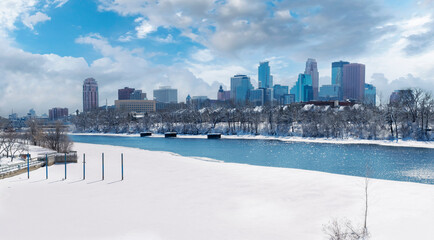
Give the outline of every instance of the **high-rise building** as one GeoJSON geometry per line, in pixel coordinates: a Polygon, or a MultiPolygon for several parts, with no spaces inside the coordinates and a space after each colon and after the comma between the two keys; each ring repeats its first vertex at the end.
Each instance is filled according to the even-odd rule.
{"type": "Polygon", "coordinates": [[[341,61],[337,62],[333,62],[332,65],[332,75],[331,84],[334,85],[338,85],[339,87],[338,101],[343,99],[343,95],[342,91],[343,91],[342,87],[343,75],[343,67],[348,64],[350,63],[345,61],[344,61],[341,61]]]}
{"type": "Polygon", "coordinates": [[[340,86],[342,85],[343,73],[343,66],[347,64],[349,64],[349,62],[344,61],[340,61],[338,62],[333,62],[332,65],[332,77],[331,81],[332,85],[335,84],[340,86]]]}
{"type": "Polygon", "coordinates": [[[99,108],[98,84],[94,78],[88,78],[84,80],[83,89],[83,111],[86,112],[99,108]]]}
{"type": "Polygon", "coordinates": [[[289,87],[287,86],[283,86],[279,84],[275,84],[273,88],[273,95],[274,99],[278,101],[279,104],[283,104],[284,100],[283,98],[287,93],[288,95],[289,87]]]}
{"type": "Polygon", "coordinates": [[[118,100],[128,100],[130,99],[130,95],[135,91],[135,88],[132,88],[126,87],[122,89],[118,89],[118,100]]]}
{"type": "Polygon", "coordinates": [[[260,88],[258,89],[253,89],[249,90],[249,102],[255,105],[256,106],[260,106],[264,105],[265,101],[264,90],[264,88],[260,88]]]}
{"type": "Polygon", "coordinates": [[[343,99],[355,100],[361,102],[363,102],[365,86],[365,65],[356,63],[352,63],[346,64],[343,68],[342,91],[343,95],[343,99]]]}
{"type": "Polygon", "coordinates": [[[320,87],[319,96],[319,100],[324,101],[335,100],[339,100],[340,92],[340,85],[334,84],[330,84],[332,85],[323,85],[320,87]]]}
{"type": "Polygon", "coordinates": [[[259,63],[258,72],[258,88],[272,88],[273,86],[273,79],[270,73],[270,69],[269,62],[267,61],[263,62],[261,62],[259,63]]]}
{"type": "Polygon", "coordinates": [[[49,109],[49,118],[52,122],[53,121],[66,118],[67,116],[68,118],[68,108],[51,108],[53,109],[49,109]]]}
{"type": "Polygon", "coordinates": [[[222,86],[220,86],[217,96],[217,100],[220,101],[225,101],[230,100],[230,91],[224,91],[222,86]]]}
{"type": "Polygon", "coordinates": [[[158,89],[155,89],[153,92],[154,99],[158,102],[165,103],[178,103],[178,94],[177,89],[173,89],[169,86],[163,86],[158,89]]]}
{"type": "Polygon", "coordinates": [[[313,93],[312,80],[310,75],[306,74],[299,74],[298,79],[295,85],[291,88],[290,93],[294,94],[294,98],[295,102],[307,102],[313,100],[313,93]]]}
{"type": "Polygon", "coordinates": [[[365,83],[364,100],[364,104],[371,105],[376,105],[376,87],[374,85],[365,83]]]}
{"type": "Polygon", "coordinates": [[[244,103],[248,100],[249,94],[249,90],[253,89],[250,79],[251,78],[245,75],[236,75],[233,77],[231,77],[231,99],[235,101],[233,102],[240,103],[244,103]]]}
{"type": "Polygon", "coordinates": [[[313,99],[316,100],[318,99],[319,78],[319,74],[316,60],[311,58],[309,58],[306,62],[306,66],[304,74],[306,74],[311,75],[312,81],[313,95],[313,99]]]}

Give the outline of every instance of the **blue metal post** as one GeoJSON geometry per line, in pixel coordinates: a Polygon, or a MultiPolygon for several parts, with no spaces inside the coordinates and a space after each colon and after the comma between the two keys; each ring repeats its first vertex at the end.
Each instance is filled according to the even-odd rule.
{"type": "Polygon", "coordinates": [[[123,153],[121,153],[121,177],[122,175],[121,180],[124,180],[124,172],[123,157],[123,153]]]}
{"type": "Polygon", "coordinates": [[[83,180],[85,180],[85,162],[86,164],[85,159],[85,153],[83,153],[83,180]]]}
{"type": "Polygon", "coordinates": [[[104,153],[102,153],[102,180],[104,180],[104,153]]]}
{"type": "Polygon", "coordinates": [[[65,155],[65,181],[67,178],[67,163],[66,152],[65,155]]]}
{"type": "Polygon", "coordinates": [[[29,166],[30,154],[27,154],[27,174],[29,180],[29,166]]]}
{"type": "Polygon", "coordinates": [[[45,158],[46,162],[46,179],[48,179],[48,157],[46,153],[46,160],[45,158]]]}

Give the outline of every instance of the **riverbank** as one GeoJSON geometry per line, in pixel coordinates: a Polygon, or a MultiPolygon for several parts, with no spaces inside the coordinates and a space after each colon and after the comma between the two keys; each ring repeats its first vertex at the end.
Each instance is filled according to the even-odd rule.
{"type": "MultiPolygon", "coordinates": [[[[124,147],[75,143],[74,148],[80,157],[86,152],[86,180],[82,180],[82,164],[68,164],[68,180],[62,180],[64,176],[64,165],[55,165],[49,168],[49,179],[45,181],[45,169],[32,171],[30,179],[22,175],[0,181],[0,222],[2,239],[195,239],[325,239],[322,226],[335,219],[347,219],[358,225],[363,219],[365,178],[294,169],[265,167],[212,161],[205,161],[164,152],[156,152],[124,147]],[[124,153],[125,171],[125,180],[120,182],[120,153],[124,153]],[[105,180],[101,181],[101,152],[105,154],[105,180]]],[[[432,201],[434,194],[434,185],[371,179],[369,183],[369,205],[368,226],[373,239],[430,239],[434,234],[432,227],[434,208],[432,201]]]]}
{"type": "MultiPolygon", "coordinates": [[[[283,137],[269,136],[255,135],[257,136],[249,135],[222,135],[222,138],[227,139],[233,139],[256,140],[270,140],[292,142],[320,143],[333,144],[365,144],[385,146],[394,147],[406,147],[427,148],[434,149],[434,141],[426,141],[404,140],[395,141],[387,140],[376,140],[354,139],[346,139],[324,138],[315,138],[293,137],[283,137]]],[[[140,137],[140,134],[124,134],[102,133],[68,133],[71,135],[91,135],[112,136],[135,137],[140,137]]],[[[180,138],[196,138],[205,139],[208,137],[205,135],[186,135],[178,134],[177,137],[180,138]]],[[[149,137],[155,137],[164,138],[164,134],[154,134],[149,137]]]]}

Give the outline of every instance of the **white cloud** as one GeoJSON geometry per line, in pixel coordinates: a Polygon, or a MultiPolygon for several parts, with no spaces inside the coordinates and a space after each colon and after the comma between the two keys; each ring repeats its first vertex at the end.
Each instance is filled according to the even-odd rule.
{"type": "Polygon", "coordinates": [[[213,60],[214,58],[214,57],[209,49],[203,49],[199,50],[194,53],[193,53],[191,57],[195,60],[201,62],[208,62],[213,60]]]}
{"type": "Polygon", "coordinates": [[[35,25],[39,23],[51,20],[51,17],[47,16],[46,14],[41,12],[38,12],[33,15],[31,15],[25,14],[22,21],[24,25],[33,30],[35,25]]]}
{"type": "Polygon", "coordinates": [[[134,21],[139,22],[139,25],[135,28],[136,32],[137,38],[142,39],[147,37],[147,35],[155,31],[157,29],[146,20],[142,18],[138,18],[134,21]]]}

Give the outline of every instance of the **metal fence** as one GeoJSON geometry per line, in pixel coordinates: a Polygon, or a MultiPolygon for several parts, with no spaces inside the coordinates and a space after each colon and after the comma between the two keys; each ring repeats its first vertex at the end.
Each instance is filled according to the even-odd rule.
{"type": "MultiPolygon", "coordinates": [[[[0,176],[2,176],[4,174],[6,174],[21,170],[22,169],[27,169],[27,160],[24,162],[19,164],[4,166],[0,167],[0,176]]],[[[45,161],[41,161],[37,159],[39,158],[34,158],[29,160],[29,167],[39,166],[43,166],[45,163],[45,161]]]]}

